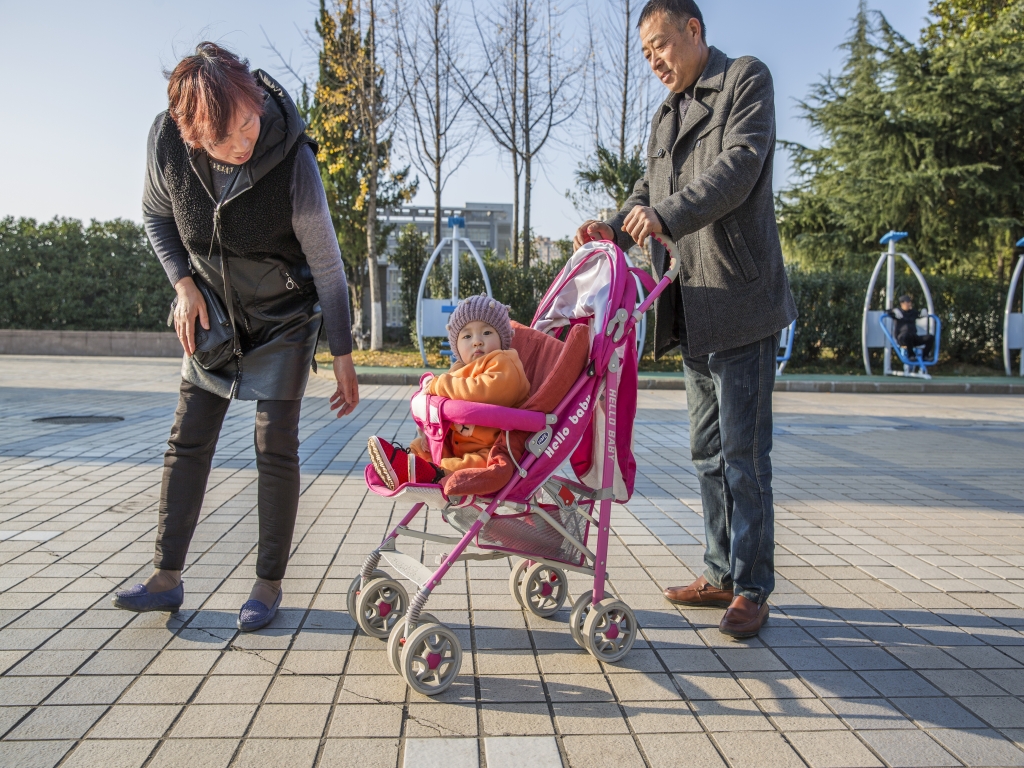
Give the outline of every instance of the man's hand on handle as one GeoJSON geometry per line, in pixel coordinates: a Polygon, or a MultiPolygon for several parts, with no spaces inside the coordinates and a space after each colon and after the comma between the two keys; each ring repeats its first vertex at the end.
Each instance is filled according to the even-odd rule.
{"type": "Polygon", "coordinates": [[[573,241],[573,251],[577,250],[586,243],[597,240],[601,240],[614,241],[614,233],[608,225],[602,222],[595,220],[587,220],[578,228],[573,241]]]}
{"type": "Polygon", "coordinates": [[[344,355],[333,359],[333,369],[337,383],[337,390],[330,398],[330,408],[337,411],[338,419],[354,411],[359,402],[358,382],[351,355],[344,355]]]}
{"type": "Polygon", "coordinates": [[[647,238],[653,234],[663,234],[663,228],[660,220],[653,208],[648,207],[636,206],[627,214],[622,227],[623,231],[630,235],[637,244],[643,244],[647,238]]]}
{"type": "Polygon", "coordinates": [[[210,326],[206,304],[192,277],[183,277],[173,286],[177,294],[177,302],[174,312],[174,324],[176,333],[184,349],[186,356],[190,357],[196,352],[195,333],[195,323],[197,316],[203,328],[209,330],[210,326]]]}

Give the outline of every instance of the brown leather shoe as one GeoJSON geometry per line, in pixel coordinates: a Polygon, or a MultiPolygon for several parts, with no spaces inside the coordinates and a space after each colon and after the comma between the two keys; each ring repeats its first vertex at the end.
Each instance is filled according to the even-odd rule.
{"type": "Polygon", "coordinates": [[[720,622],[720,632],[735,638],[747,638],[756,636],[767,619],[769,614],[769,608],[767,602],[760,605],[742,596],[736,596],[720,622]]]}
{"type": "Polygon", "coordinates": [[[718,589],[709,584],[705,578],[702,576],[686,587],[671,587],[664,590],[665,597],[671,602],[690,606],[707,607],[729,607],[733,599],[733,589],[718,589]]]}

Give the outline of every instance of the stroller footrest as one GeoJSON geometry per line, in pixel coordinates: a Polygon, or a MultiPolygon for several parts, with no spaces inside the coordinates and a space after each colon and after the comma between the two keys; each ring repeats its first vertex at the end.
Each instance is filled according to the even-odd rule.
{"type": "Polygon", "coordinates": [[[395,550],[394,552],[382,552],[382,557],[396,570],[403,576],[420,587],[430,581],[434,572],[416,559],[395,550]]]}

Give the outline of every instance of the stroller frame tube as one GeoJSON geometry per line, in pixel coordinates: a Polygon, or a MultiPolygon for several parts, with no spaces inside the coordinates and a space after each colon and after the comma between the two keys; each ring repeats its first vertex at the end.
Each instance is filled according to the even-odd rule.
{"type": "MultiPolygon", "coordinates": [[[[605,439],[606,445],[602,473],[602,491],[613,489],[616,454],[615,444],[618,400],[619,362],[619,351],[616,347],[606,375],[605,397],[606,401],[605,428],[605,439]]],[[[613,500],[611,496],[602,494],[598,524],[598,538],[596,556],[594,563],[594,578],[592,598],[592,604],[596,605],[603,599],[607,570],[607,556],[610,532],[610,519],[613,500]]]]}

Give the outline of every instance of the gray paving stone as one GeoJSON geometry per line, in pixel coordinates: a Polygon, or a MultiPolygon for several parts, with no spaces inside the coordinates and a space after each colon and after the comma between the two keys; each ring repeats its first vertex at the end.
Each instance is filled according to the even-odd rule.
{"type": "Polygon", "coordinates": [[[0,743],[0,765],[13,766],[20,768],[53,768],[74,745],[75,741],[8,741],[0,743]]]}
{"type": "MultiPolygon", "coordinates": [[[[805,764],[796,753],[783,739],[780,734],[773,732],[715,733],[714,738],[720,748],[734,768],[802,768],[805,764]]],[[[709,765],[721,765],[721,759],[717,764],[708,756],[707,760],[709,765]]]]}
{"type": "Polygon", "coordinates": [[[874,755],[849,731],[829,731],[827,732],[794,732],[787,735],[789,741],[812,768],[873,768],[882,765],[874,755]]]}
{"type": "Polygon", "coordinates": [[[140,768],[157,745],[157,741],[139,740],[97,741],[82,741],[62,765],[67,768],[140,768]]]}
{"type": "Polygon", "coordinates": [[[869,730],[882,729],[886,730],[901,729],[915,729],[914,724],[909,720],[888,700],[879,698],[863,699],[842,699],[836,698],[827,700],[827,705],[833,709],[850,727],[856,730],[869,730]]]}
{"type": "Polygon", "coordinates": [[[686,765],[696,768],[721,768],[725,764],[707,736],[703,734],[677,733],[652,733],[650,734],[640,734],[638,738],[648,761],[653,768],[670,768],[679,764],[679,755],[686,755],[686,765]]]}
{"type": "Polygon", "coordinates": [[[406,739],[403,768],[477,768],[479,764],[479,748],[477,739],[437,738],[435,739],[406,739]]]}
{"type": "Polygon", "coordinates": [[[226,768],[235,752],[239,743],[237,739],[173,739],[162,742],[155,756],[149,764],[150,768],[226,768]]]}
{"type": "Polygon", "coordinates": [[[38,708],[6,735],[6,740],[57,740],[81,738],[106,710],[106,706],[47,706],[38,708]]]}
{"type": "Polygon", "coordinates": [[[45,705],[112,704],[135,679],[131,676],[112,676],[79,676],[70,678],[47,698],[45,705]]]}
{"type": "Polygon", "coordinates": [[[563,741],[568,758],[569,768],[602,768],[610,764],[627,768],[641,768],[645,765],[634,741],[629,736],[607,735],[596,735],[594,736],[566,736],[563,741]]]}
{"type": "Polygon", "coordinates": [[[249,738],[243,742],[241,749],[234,764],[240,768],[265,768],[269,765],[286,765],[290,768],[312,768],[319,746],[319,741],[315,739],[292,738],[282,739],[249,738]]]}
{"type": "Polygon", "coordinates": [[[485,757],[488,768],[520,768],[525,765],[534,768],[562,768],[562,762],[557,743],[553,737],[545,736],[527,736],[525,737],[491,737],[484,739],[485,757]]]}
{"type": "Polygon", "coordinates": [[[969,766],[1024,766],[1024,752],[1019,749],[997,732],[992,730],[953,730],[937,729],[928,732],[936,739],[951,753],[969,766]]]}
{"type": "Polygon", "coordinates": [[[484,703],[479,706],[484,736],[543,735],[554,733],[552,720],[547,703],[484,703]]]}
{"type": "Polygon", "coordinates": [[[320,764],[321,768],[394,768],[398,763],[399,739],[362,739],[354,738],[341,740],[335,739],[328,740],[322,754],[320,764]]]}
{"type": "Polygon", "coordinates": [[[920,698],[893,698],[892,702],[908,716],[924,728],[983,728],[984,724],[952,699],[920,698]]]}
{"type": "Polygon", "coordinates": [[[925,768],[961,765],[960,761],[953,757],[922,731],[890,730],[874,730],[862,733],[862,737],[892,768],[925,768]]]}

